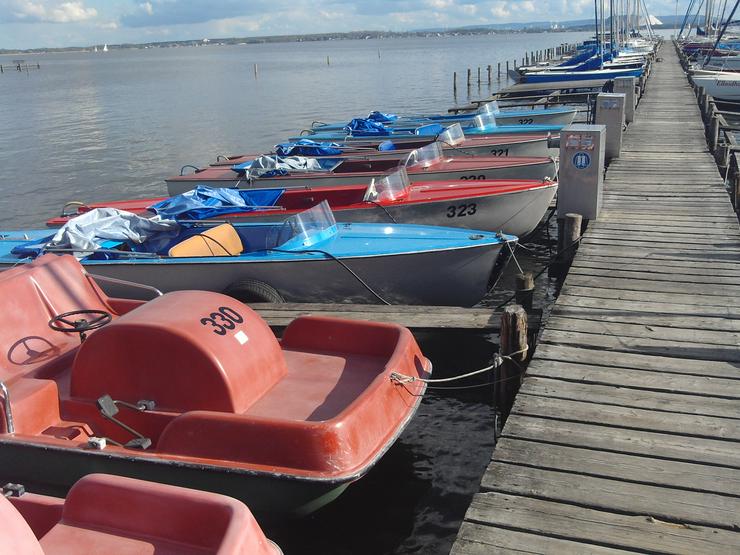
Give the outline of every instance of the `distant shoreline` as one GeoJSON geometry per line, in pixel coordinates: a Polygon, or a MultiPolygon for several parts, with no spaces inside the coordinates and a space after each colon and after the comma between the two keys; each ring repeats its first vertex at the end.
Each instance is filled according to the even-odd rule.
{"type": "MultiPolygon", "coordinates": [[[[108,44],[108,50],[163,48],[205,46],[210,45],[246,45],[272,43],[305,42],[312,42],[342,40],[358,40],[408,38],[433,38],[438,37],[511,34],[548,33],[575,32],[589,30],[582,28],[560,28],[556,29],[544,28],[510,29],[466,28],[443,31],[417,31],[399,32],[377,31],[360,31],[341,33],[329,33],[302,35],[281,35],[257,37],[209,38],[199,40],[186,40],[139,43],[108,44]]],[[[58,48],[9,49],[0,49],[0,55],[56,53],[61,52],[78,52],[93,51],[96,46],[99,48],[103,45],[89,45],[58,48]]]]}

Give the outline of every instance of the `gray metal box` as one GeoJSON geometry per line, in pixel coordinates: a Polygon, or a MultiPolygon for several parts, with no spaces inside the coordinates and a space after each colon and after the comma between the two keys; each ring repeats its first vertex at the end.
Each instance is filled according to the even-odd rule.
{"type": "Polygon", "coordinates": [[[625,94],[625,121],[631,124],[634,120],[637,96],[635,91],[636,87],[636,79],[633,77],[620,77],[614,79],[614,93],[620,93],[625,94]]]}
{"type": "Polygon", "coordinates": [[[625,95],[620,93],[601,93],[597,95],[596,104],[596,113],[595,124],[602,124],[606,126],[606,148],[605,152],[607,161],[613,158],[619,157],[621,150],[622,134],[625,118],[625,95]]]}
{"type": "Polygon", "coordinates": [[[560,158],[557,218],[564,218],[566,213],[577,213],[582,215],[584,219],[596,219],[601,209],[605,155],[606,135],[607,131],[605,125],[594,125],[574,124],[564,128],[560,135],[560,158]]]}

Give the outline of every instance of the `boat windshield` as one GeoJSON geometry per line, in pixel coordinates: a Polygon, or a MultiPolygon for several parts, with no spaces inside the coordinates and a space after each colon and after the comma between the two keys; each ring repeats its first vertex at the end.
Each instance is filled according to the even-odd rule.
{"type": "Polygon", "coordinates": [[[494,114],[499,112],[500,108],[498,102],[494,100],[480,105],[476,113],[479,114],[494,114]]]}
{"type": "Polygon", "coordinates": [[[473,127],[479,129],[484,129],[494,127],[496,127],[496,123],[495,118],[492,113],[486,113],[484,114],[480,114],[475,117],[473,127]]]}
{"type": "Polygon", "coordinates": [[[406,167],[416,167],[418,166],[426,168],[440,162],[443,155],[441,145],[438,141],[412,151],[408,156],[403,165],[406,167]]]}
{"type": "Polygon", "coordinates": [[[408,175],[404,166],[399,168],[377,179],[373,179],[366,191],[363,200],[367,202],[372,202],[395,201],[403,198],[408,195],[408,189],[410,185],[408,175]]]}
{"type": "Polygon", "coordinates": [[[289,250],[300,250],[324,241],[337,234],[338,230],[335,219],[328,202],[324,200],[312,208],[290,217],[280,225],[276,225],[267,242],[269,248],[277,248],[289,250]]]}
{"type": "Polygon", "coordinates": [[[437,139],[441,143],[451,146],[456,146],[462,144],[465,139],[464,131],[459,123],[456,123],[444,129],[446,130],[440,134],[437,139]]]}

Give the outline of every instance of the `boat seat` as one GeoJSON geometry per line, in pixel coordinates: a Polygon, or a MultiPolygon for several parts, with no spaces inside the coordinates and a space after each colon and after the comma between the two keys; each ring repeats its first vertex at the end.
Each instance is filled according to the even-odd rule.
{"type": "Polygon", "coordinates": [[[188,238],[170,248],[168,254],[171,257],[198,257],[221,256],[236,256],[242,253],[244,248],[240,237],[233,225],[225,223],[188,238]]]}
{"type": "Polygon", "coordinates": [[[16,553],[26,555],[45,555],[31,528],[21,515],[4,496],[0,496],[0,519],[2,534],[2,543],[4,552],[9,553],[16,553]]]}

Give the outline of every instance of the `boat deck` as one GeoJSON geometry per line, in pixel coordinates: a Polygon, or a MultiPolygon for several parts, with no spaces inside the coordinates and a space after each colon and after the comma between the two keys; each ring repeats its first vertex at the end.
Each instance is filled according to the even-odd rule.
{"type": "Polygon", "coordinates": [[[477,495],[473,499],[452,551],[456,555],[499,552],[536,553],[740,553],[740,242],[738,223],[706,142],[697,104],[671,44],[664,45],[633,123],[624,136],[622,156],[611,164],[607,174],[602,214],[589,227],[552,313],[477,495]]]}

